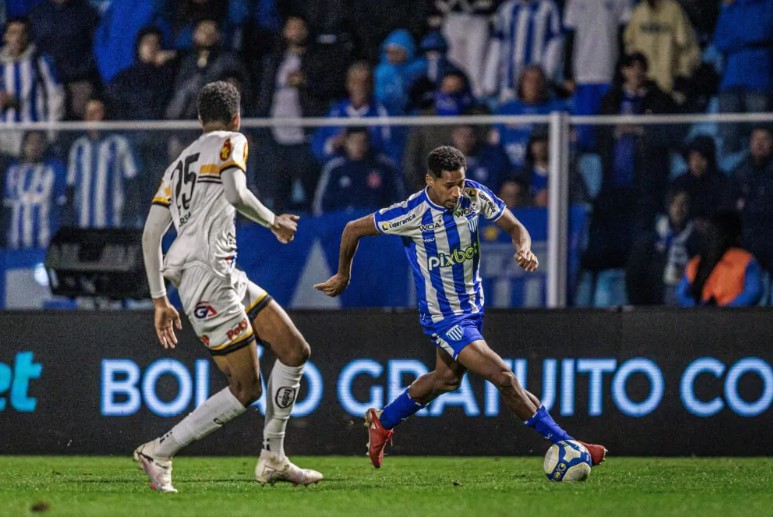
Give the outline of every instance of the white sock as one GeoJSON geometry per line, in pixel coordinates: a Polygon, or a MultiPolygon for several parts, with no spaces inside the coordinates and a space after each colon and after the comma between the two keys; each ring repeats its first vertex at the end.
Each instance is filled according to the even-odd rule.
{"type": "Polygon", "coordinates": [[[277,360],[271,372],[267,388],[266,407],[264,430],[264,449],[269,451],[281,458],[285,457],[284,446],[285,429],[299,391],[301,377],[304,369],[304,365],[295,367],[286,365],[277,360]]]}
{"type": "Polygon", "coordinates": [[[210,434],[234,418],[244,413],[246,409],[227,387],[212,396],[188,415],[168,432],[158,439],[155,451],[159,456],[172,457],[180,450],[189,444],[210,434]]]}

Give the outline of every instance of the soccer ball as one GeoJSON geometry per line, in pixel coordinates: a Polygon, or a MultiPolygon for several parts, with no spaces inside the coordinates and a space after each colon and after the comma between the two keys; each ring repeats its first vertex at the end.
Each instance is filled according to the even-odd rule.
{"type": "Polygon", "coordinates": [[[544,471],[548,479],[558,482],[569,481],[585,481],[588,477],[591,471],[591,459],[590,454],[586,447],[576,441],[570,440],[565,440],[552,445],[548,450],[545,456],[544,463],[544,471]]]}

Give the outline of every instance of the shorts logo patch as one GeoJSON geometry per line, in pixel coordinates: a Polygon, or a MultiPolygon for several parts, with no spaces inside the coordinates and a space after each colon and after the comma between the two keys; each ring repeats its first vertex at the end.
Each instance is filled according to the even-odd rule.
{"type": "Polygon", "coordinates": [[[194,310],[194,316],[198,319],[207,319],[215,316],[219,313],[207,302],[203,301],[197,304],[194,310]]]}
{"type": "Polygon", "coordinates": [[[464,334],[463,329],[459,325],[455,325],[450,329],[446,332],[446,336],[450,339],[454,341],[459,341],[463,338],[464,334]]]}
{"type": "Polygon", "coordinates": [[[291,406],[295,400],[296,393],[296,389],[292,387],[280,387],[275,396],[275,402],[278,407],[283,408],[287,408],[291,406]]]}
{"type": "Polygon", "coordinates": [[[228,342],[235,340],[234,339],[246,331],[249,327],[249,323],[246,317],[242,321],[235,326],[226,332],[228,342]]]}
{"type": "Polygon", "coordinates": [[[223,161],[227,160],[230,156],[232,151],[232,144],[230,138],[226,139],[221,148],[219,155],[220,159],[223,161]]]}

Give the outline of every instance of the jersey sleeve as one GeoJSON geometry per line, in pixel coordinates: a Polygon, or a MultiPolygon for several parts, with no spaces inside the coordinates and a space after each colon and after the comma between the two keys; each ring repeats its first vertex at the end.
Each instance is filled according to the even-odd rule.
{"type": "Polygon", "coordinates": [[[408,201],[403,201],[377,211],[374,215],[374,219],[376,228],[381,234],[396,235],[405,237],[409,236],[417,229],[420,219],[416,210],[410,210],[408,206],[408,201]]]}
{"type": "Polygon", "coordinates": [[[495,221],[502,216],[506,208],[505,202],[498,198],[487,186],[467,179],[466,186],[471,197],[477,197],[479,200],[479,212],[482,217],[489,220],[495,221]]]}
{"type": "Polygon", "coordinates": [[[248,143],[246,137],[240,133],[233,133],[223,140],[218,153],[217,160],[217,174],[229,168],[234,167],[246,173],[246,167],[248,155],[248,143]]]}
{"type": "Polygon", "coordinates": [[[171,184],[171,166],[165,171],[160,185],[152,200],[152,204],[169,208],[171,204],[172,187],[171,184]]]}

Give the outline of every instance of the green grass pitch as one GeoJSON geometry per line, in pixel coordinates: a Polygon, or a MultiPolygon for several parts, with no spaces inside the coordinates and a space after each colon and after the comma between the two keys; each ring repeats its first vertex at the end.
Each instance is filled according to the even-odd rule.
{"type": "Polygon", "coordinates": [[[414,515],[471,515],[485,517],[492,515],[548,516],[567,515],[640,516],[685,515],[710,516],[769,515],[773,504],[773,458],[613,458],[594,469],[588,482],[572,484],[550,483],[542,473],[541,458],[387,457],[381,470],[373,469],[366,457],[294,457],[298,464],[318,469],[326,475],[326,481],[311,487],[276,486],[263,488],[253,481],[254,458],[234,458],[180,457],[175,460],[174,482],[180,494],[160,494],[149,490],[147,478],[128,457],[90,457],[0,456],[0,516],[48,515],[53,516],[214,516],[218,517],[299,515],[305,517],[329,515],[354,515],[402,517],[414,515]]]}

